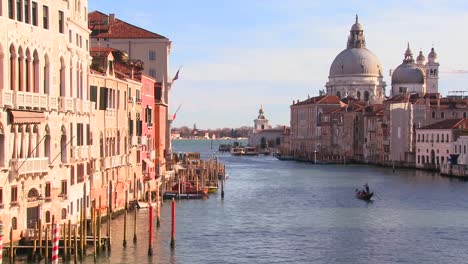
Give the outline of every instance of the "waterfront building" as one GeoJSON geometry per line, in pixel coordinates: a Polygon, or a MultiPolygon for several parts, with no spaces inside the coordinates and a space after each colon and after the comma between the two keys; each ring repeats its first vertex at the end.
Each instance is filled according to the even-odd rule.
{"type": "Polygon", "coordinates": [[[90,53],[93,59],[89,78],[92,101],[96,103],[96,122],[99,126],[94,126],[94,137],[98,146],[98,153],[92,180],[91,199],[95,201],[101,200],[101,206],[109,206],[111,210],[122,209],[125,204],[125,193],[128,192],[130,197],[138,198],[141,194],[142,189],[141,152],[141,118],[141,99],[140,95],[141,84],[134,76],[128,74],[124,59],[120,57],[121,53],[111,48],[91,48],[90,53]]]}
{"type": "Polygon", "coordinates": [[[468,177],[468,135],[468,129],[466,126],[464,131],[459,138],[452,143],[450,158],[451,158],[449,162],[441,165],[440,172],[447,175],[463,177],[468,177]]]}
{"type": "Polygon", "coordinates": [[[347,43],[347,48],[337,55],[330,67],[329,76],[329,80],[326,84],[326,91],[327,95],[335,95],[341,98],[345,98],[349,96],[362,100],[371,104],[376,103],[381,103],[385,98],[385,90],[386,84],[383,80],[383,69],[377,56],[367,49],[366,44],[365,37],[362,25],[358,21],[358,16],[351,28],[347,43]]]}
{"type": "Polygon", "coordinates": [[[259,113],[257,117],[254,121],[254,127],[251,132],[249,136],[248,142],[249,146],[257,148],[260,152],[272,148],[276,149],[280,147],[282,143],[282,139],[284,132],[284,128],[272,128],[269,124],[269,120],[265,117],[262,105],[259,110],[259,113]]]}
{"type": "Polygon", "coordinates": [[[169,93],[173,80],[168,77],[169,59],[172,43],[167,37],[149,31],[116,18],[114,13],[107,15],[98,11],[89,12],[89,21],[88,25],[91,31],[91,47],[111,47],[121,51],[128,56],[129,61],[136,61],[141,62],[143,67],[142,72],[156,80],[155,91],[156,102],[154,106],[154,113],[155,123],[159,126],[153,128],[155,134],[156,166],[158,174],[164,174],[167,166],[171,165],[165,161],[171,159],[170,140],[170,119],[168,115],[169,93]]]}
{"type": "Polygon", "coordinates": [[[437,61],[437,55],[434,50],[434,48],[432,48],[427,62],[421,50],[418,56],[415,64],[414,58],[408,42],[408,45],[404,55],[404,60],[392,73],[392,82],[391,97],[403,93],[417,93],[421,96],[423,96],[427,93],[438,94],[438,82],[439,64],[437,61]]]}
{"type": "Polygon", "coordinates": [[[389,149],[384,149],[383,142],[388,139],[387,127],[384,124],[383,114],[384,112],[383,108],[384,108],[383,104],[376,104],[369,106],[364,107],[364,113],[363,117],[364,121],[364,125],[363,130],[365,134],[364,139],[363,156],[364,154],[363,160],[367,163],[378,164],[382,164],[388,160],[389,149]]]}
{"type": "MultiPolygon", "coordinates": [[[[95,104],[91,101],[88,81],[89,59],[89,31],[87,27],[87,1],[83,0],[74,4],[68,1],[47,1],[39,0],[34,2],[26,1],[1,1],[0,6],[0,23],[3,29],[0,33],[0,111],[0,180],[2,184],[0,192],[0,219],[3,224],[4,231],[13,228],[13,239],[17,240],[21,234],[28,235],[40,218],[43,223],[50,223],[53,215],[60,224],[70,218],[75,223],[82,211],[89,215],[90,178],[93,174],[93,164],[96,157],[91,128],[95,126],[95,104]]],[[[4,236],[4,243],[9,241],[4,236]]]]}
{"type": "Polygon", "coordinates": [[[416,133],[417,141],[416,140],[417,155],[416,168],[439,170],[444,165],[456,165],[461,154],[466,155],[466,147],[464,148],[457,142],[461,135],[468,135],[468,119],[462,119],[449,119],[416,129],[416,133]]]}
{"type": "Polygon", "coordinates": [[[322,95],[324,96],[313,97],[303,101],[298,100],[290,106],[291,114],[290,153],[298,159],[312,160],[317,158],[321,158],[323,154],[321,148],[323,147],[320,139],[322,132],[319,120],[321,119],[321,115],[329,111],[345,105],[336,95],[322,95]]]}

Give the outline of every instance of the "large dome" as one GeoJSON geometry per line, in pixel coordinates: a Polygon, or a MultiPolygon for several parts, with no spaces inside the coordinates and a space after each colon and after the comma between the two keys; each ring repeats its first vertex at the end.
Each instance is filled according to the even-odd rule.
{"type": "Polygon", "coordinates": [[[395,84],[424,84],[424,78],[425,80],[424,74],[420,67],[417,65],[413,63],[405,64],[406,63],[399,65],[392,74],[392,85],[395,84]]]}
{"type": "Polygon", "coordinates": [[[382,76],[382,68],[379,60],[375,54],[365,48],[347,48],[337,55],[330,67],[329,77],[351,76],[358,75],[369,75],[378,77],[382,76]]]}

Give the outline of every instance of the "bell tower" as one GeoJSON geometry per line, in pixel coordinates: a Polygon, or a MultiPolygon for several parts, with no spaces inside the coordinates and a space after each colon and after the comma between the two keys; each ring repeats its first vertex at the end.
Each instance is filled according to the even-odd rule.
{"type": "Polygon", "coordinates": [[[437,54],[434,49],[435,48],[431,48],[431,51],[428,56],[428,61],[426,65],[426,89],[427,93],[438,93],[438,87],[439,71],[439,67],[440,65],[437,60],[438,59],[437,54]]]}
{"type": "Polygon", "coordinates": [[[254,120],[254,130],[259,130],[268,129],[270,128],[268,119],[265,118],[264,113],[262,105],[261,108],[259,110],[259,114],[257,118],[257,119],[254,120]]]}

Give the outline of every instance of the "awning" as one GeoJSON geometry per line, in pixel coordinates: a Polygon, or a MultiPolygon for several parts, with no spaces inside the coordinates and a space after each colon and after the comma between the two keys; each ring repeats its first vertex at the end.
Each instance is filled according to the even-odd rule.
{"type": "Polygon", "coordinates": [[[18,111],[12,110],[11,113],[13,117],[13,123],[17,124],[26,123],[40,123],[44,121],[45,121],[45,116],[43,112],[23,111],[18,111]]]}
{"type": "Polygon", "coordinates": [[[145,158],[144,161],[146,162],[147,166],[148,166],[152,168],[154,168],[154,163],[150,160],[147,158],[145,158]]]}

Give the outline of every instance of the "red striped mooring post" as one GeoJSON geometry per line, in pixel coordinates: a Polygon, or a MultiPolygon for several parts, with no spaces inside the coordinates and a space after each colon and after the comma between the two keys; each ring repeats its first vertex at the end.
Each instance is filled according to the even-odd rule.
{"type": "Polygon", "coordinates": [[[2,261],[3,251],[3,223],[0,223],[0,264],[4,263],[2,262],[3,260],[2,261]]]}
{"type": "Polygon", "coordinates": [[[59,229],[58,224],[54,223],[53,224],[53,236],[52,255],[52,264],[58,264],[59,243],[59,229]]]}
{"type": "Polygon", "coordinates": [[[173,250],[175,247],[175,229],[176,211],[176,206],[174,198],[172,200],[172,214],[171,225],[171,240],[170,245],[173,250]]]}
{"type": "Polygon", "coordinates": [[[148,252],[148,256],[152,256],[153,254],[153,209],[151,201],[151,190],[150,192],[148,201],[149,211],[149,243],[148,252]]]}

